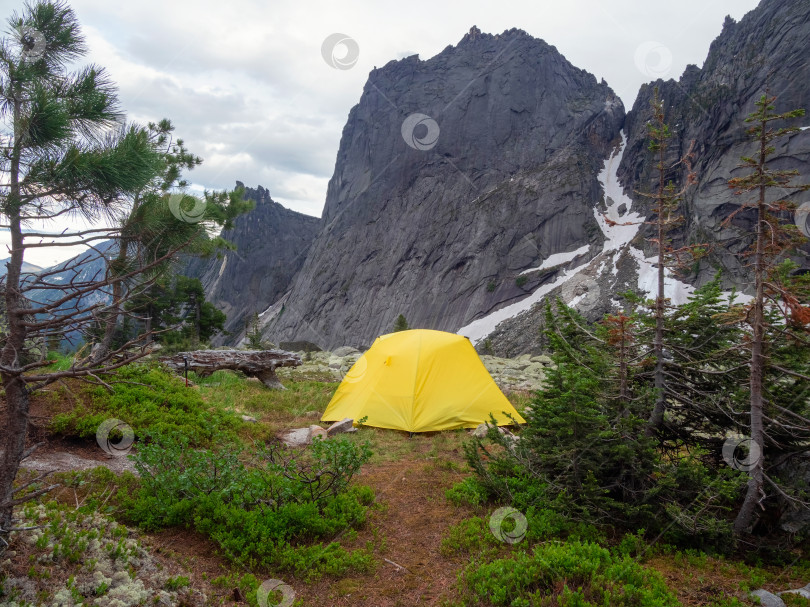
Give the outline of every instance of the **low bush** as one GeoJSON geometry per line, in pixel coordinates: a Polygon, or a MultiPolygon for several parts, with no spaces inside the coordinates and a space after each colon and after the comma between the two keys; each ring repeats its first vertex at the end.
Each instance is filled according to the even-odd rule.
{"type": "Polygon", "coordinates": [[[247,455],[238,443],[221,442],[216,449],[193,449],[184,436],[154,434],[150,442],[141,446],[134,458],[136,467],[141,476],[141,489],[123,506],[131,520],[148,529],[180,525],[191,526],[212,538],[234,562],[250,567],[269,567],[292,570],[309,578],[323,574],[339,575],[351,570],[368,571],[373,564],[368,550],[348,551],[333,541],[312,544],[349,532],[364,523],[367,509],[375,497],[368,487],[348,487],[351,479],[372,454],[367,444],[356,444],[345,438],[315,441],[307,451],[292,451],[277,445],[259,448],[246,464],[242,459],[247,455]]]}
{"type": "Polygon", "coordinates": [[[518,607],[594,607],[608,605],[612,607],[676,607],[680,604],[658,573],[647,569],[627,556],[614,556],[606,549],[596,544],[574,541],[561,544],[548,544],[536,547],[532,553],[519,552],[512,557],[481,564],[473,564],[460,574],[460,581],[466,595],[466,604],[518,607]]]}
{"type": "Polygon", "coordinates": [[[457,506],[461,506],[478,507],[487,501],[488,497],[488,493],[485,488],[477,481],[475,477],[467,477],[462,481],[447,489],[444,496],[452,503],[457,506]]]}
{"type": "Polygon", "coordinates": [[[458,554],[473,555],[485,558],[493,553],[500,544],[489,528],[486,520],[480,517],[472,517],[450,527],[441,544],[441,553],[446,556],[450,556],[458,554]]]}
{"type": "Polygon", "coordinates": [[[103,421],[109,418],[120,419],[132,427],[137,437],[144,437],[148,432],[171,433],[176,432],[193,438],[195,442],[206,444],[219,435],[232,435],[242,422],[236,415],[228,411],[211,407],[203,401],[198,391],[187,388],[181,379],[170,374],[157,365],[144,363],[129,365],[118,370],[111,392],[103,386],[88,386],[89,405],[79,404],[70,412],[56,415],[52,421],[52,430],[63,435],[92,438],[103,421]]]}

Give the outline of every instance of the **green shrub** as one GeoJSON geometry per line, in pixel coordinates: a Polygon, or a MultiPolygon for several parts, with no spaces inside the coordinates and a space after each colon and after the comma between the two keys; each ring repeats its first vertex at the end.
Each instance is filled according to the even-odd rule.
{"type": "Polygon", "coordinates": [[[318,439],[305,451],[287,450],[280,446],[259,447],[250,462],[243,462],[244,450],[238,443],[221,443],[214,449],[193,449],[184,436],[155,434],[150,442],[141,446],[134,458],[136,468],[141,476],[141,489],[125,505],[128,516],[147,530],[178,525],[191,526],[215,540],[230,559],[249,568],[262,567],[294,570],[297,574],[313,577],[324,573],[338,575],[350,570],[368,571],[373,563],[368,549],[350,552],[334,542],[319,543],[364,524],[367,508],[375,498],[369,487],[349,487],[351,479],[372,454],[367,444],[356,444],[344,437],[323,441],[318,439]]]}
{"type": "Polygon", "coordinates": [[[522,287],[526,284],[528,280],[528,276],[518,276],[515,281],[516,286],[521,287],[522,287]]]}
{"type": "Polygon", "coordinates": [[[176,591],[182,588],[190,585],[190,579],[185,576],[176,576],[178,577],[168,578],[164,585],[165,589],[169,591],[176,591]]]}
{"type": "Polygon", "coordinates": [[[666,542],[722,552],[732,547],[732,512],[747,478],[694,445],[681,450],[661,443],[658,436],[647,433],[649,413],[654,394],[646,381],[645,367],[626,364],[628,357],[642,358],[637,351],[615,350],[611,343],[633,343],[633,318],[625,317],[619,342],[614,318],[586,329],[587,320],[559,301],[555,312],[548,304],[545,319],[546,335],[555,365],[546,370],[543,389],[535,394],[517,443],[492,428],[485,438],[465,442],[465,455],[483,495],[490,500],[509,505],[538,520],[529,525],[528,539],[536,541],[560,535],[592,540],[612,531],[606,526],[615,526],[619,532],[643,528],[666,542]]]}
{"type": "Polygon", "coordinates": [[[108,418],[120,419],[132,427],[137,437],[143,437],[149,432],[169,433],[176,432],[193,438],[195,442],[207,443],[221,434],[232,435],[242,422],[231,412],[212,408],[203,401],[198,391],[186,387],[181,379],[152,364],[132,364],[118,370],[112,393],[102,386],[94,386],[88,389],[90,406],[78,405],[70,412],[56,415],[52,421],[52,430],[65,435],[86,438],[94,437],[100,424],[108,418]]]}
{"type": "Polygon", "coordinates": [[[531,555],[522,551],[511,558],[496,560],[490,563],[470,565],[459,577],[467,597],[467,605],[484,604],[498,606],[523,607],[597,607],[607,605],[614,607],[676,607],[680,604],[658,573],[647,569],[628,557],[612,556],[609,550],[592,543],[569,542],[564,544],[548,544],[536,547],[531,555]]]}
{"type": "Polygon", "coordinates": [[[460,506],[464,505],[473,507],[477,507],[486,502],[488,497],[486,489],[479,483],[475,477],[467,477],[462,481],[454,485],[445,491],[445,495],[446,499],[455,505],[460,506]]]}
{"type": "Polygon", "coordinates": [[[495,547],[501,545],[489,528],[487,520],[480,517],[472,517],[450,527],[441,544],[441,553],[446,556],[462,553],[479,555],[484,556],[493,552],[495,547]]]}

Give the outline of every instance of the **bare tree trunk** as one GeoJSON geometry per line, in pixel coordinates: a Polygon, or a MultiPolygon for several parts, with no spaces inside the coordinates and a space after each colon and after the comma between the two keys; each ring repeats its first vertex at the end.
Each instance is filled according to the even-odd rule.
{"type": "Polygon", "coordinates": [[[749,530],[755,522],[756,509],[764,495],[764,437],[763,414],[763,379],[765,363],[764,353],[765,339],[764,296],[764,246],[766,223],[766,208],[765,204],[766,188],[763,181],[765,172],[766,148],[765,134],[766,124],[762,122],[761,145],[758,171],[760,179],[754,270],[755,276],[755,295],[753,311],[750,368],[750,427],[751,449],[759,449],[754,455],[749,455],[750,461],[749,479],[745,497],[734,523],[734,530],[738,535],[749,530]]]}
{"type": "MultiPolygon", "coordinates": [[[[123,292],[123,286],[121,281],[116,281],[113,286],[111,309],[104,314],[104,334],[100,342],[96,342],[91,353],[93,362],[98,362],[105,359],[111,350],[120,311],[119,308],[123,292]]],[[[123,256],[126,256],[125,248],[126,244],[122,242],[120,246],[123,251],[123,256]]],[[[122,254],[119,253],[119,260],[122,254]]]]}
{"type": "Polygon", "coordinates": [[[6,419],[4,426],[5,431],[2,441],[3,453],[0,462],[0,555],[4,550],[8,537],[8,531],[12,525],[13,501],[13,485],[24,454],[29,416],[29,403],[28,392],[22,377],[1,373],[7,405],[6,419]]]}
{"type": "Polygon", "coordinates": [[[657,292],[655,307],[655,315],[656,325],[653,349],[656,360],[654,374],[655,402],[648,423],[647,434],[651,435],[663,425],[665,409],[665,386],[663,352],[664,328],[665,265],[664,244],[664,216],[665,176],[664,171],[665,153],[666,147],[662,144],[659,149],[659,166],[658,209],[657,229],[658,247],[657,292]]]}
{"type": "MultiPolygon", "coordinates": [[[[24,454],[29,414],[29,403],[28,392],[20,368],[27,330],[24,321],[24,307],[19,284],[24,252],[20,215],[20,187],[19,183],[20,149],[19,137],[15,139],[9,171],[10,185],[5,212],[9,218],[11,242],[11,255],[7,265],[4,296],[8,327],[8,332],[0,356],[0,363],[4,370],[0,372],[7,408],[2,443],[3,452],[0,461],[0,541],[0,552],[4,548],[11,525],[13,506],[13,485],[24,454]]],[[[15,102],[13,110],[15,123],[19,120],[20,110],[19,102],[15,102]]]]}
{"type": "MultiPolygon", "coordinates": [[[[101,341],[94,346],[92,355],[94,363],[105,359],[112,349],[112,344],[117,326],[119,316],[121,312],[120,308],[124,295],[124,286],[122,281],[116,281],[113,285],[112,303],[110,309],[104,316],[104,334],[101,341]]],[[[115,264],[112,264],[111,270],[114,271],[126,262],[128,251],[128,241],[124,238],[119,239],[119,248],[115,264]]],[[[139,207],[139,199],[136,195],[131,213],[133,213],[139,207]]]]}

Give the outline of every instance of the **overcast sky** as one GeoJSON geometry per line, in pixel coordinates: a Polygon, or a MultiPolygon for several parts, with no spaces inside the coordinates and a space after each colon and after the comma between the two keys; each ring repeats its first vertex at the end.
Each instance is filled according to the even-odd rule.
{"type": "MultiPolygon", "coordinates": [[[[319,217],[348,111],[357,102],[370,69],[415,53],[425,60],[459,41],[473,24],[489,34],[516,27],[553,45],[573,64],[605,79],[630,109],[640,84],[660,76],[677,78],[689,62],[701,65],[727,14],[738,20],[758,3],[754,0],[645,0],[419,1],[405,2],[213,0],[74,0],[70,2],[80,21],[90,49],[88,60],[106,67],[120,88],[120,99],[129,119],[143,122],[168,117],[191,151],[203,157],[205,163],[188,175],[195,185],[212,189],[232,188],[238,179],[250,186],[263,185],[277,202],[304,213],[319,217]],[[335,69],[321,56],[324,39],[337,32],[352,38],[358,49],[357,62],[349,69],[335,69]]],[[[3,20],[23,2],[0,0],[3,20]]],[[[339,62],[348,48],[339,44],[333,55],[339,62]]]]}

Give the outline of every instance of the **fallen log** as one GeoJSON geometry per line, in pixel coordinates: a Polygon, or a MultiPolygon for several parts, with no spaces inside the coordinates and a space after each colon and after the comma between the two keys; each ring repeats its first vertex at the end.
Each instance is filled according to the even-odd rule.
{"type": "Polygon", "coordinates": [[[295,353],[279,350],[200,350],[199,351],[181,352],[171,356],[160,357],[161,361],[171,368],[182,374],[186,368],[203,377],[207,376],[218,370],[233,370],[240,371],[250,377],[257,377],[266,387],[274,389],[284,389],[274,370],[280,367],[295,367],[302,364],[300,356],[295,353]]]}

